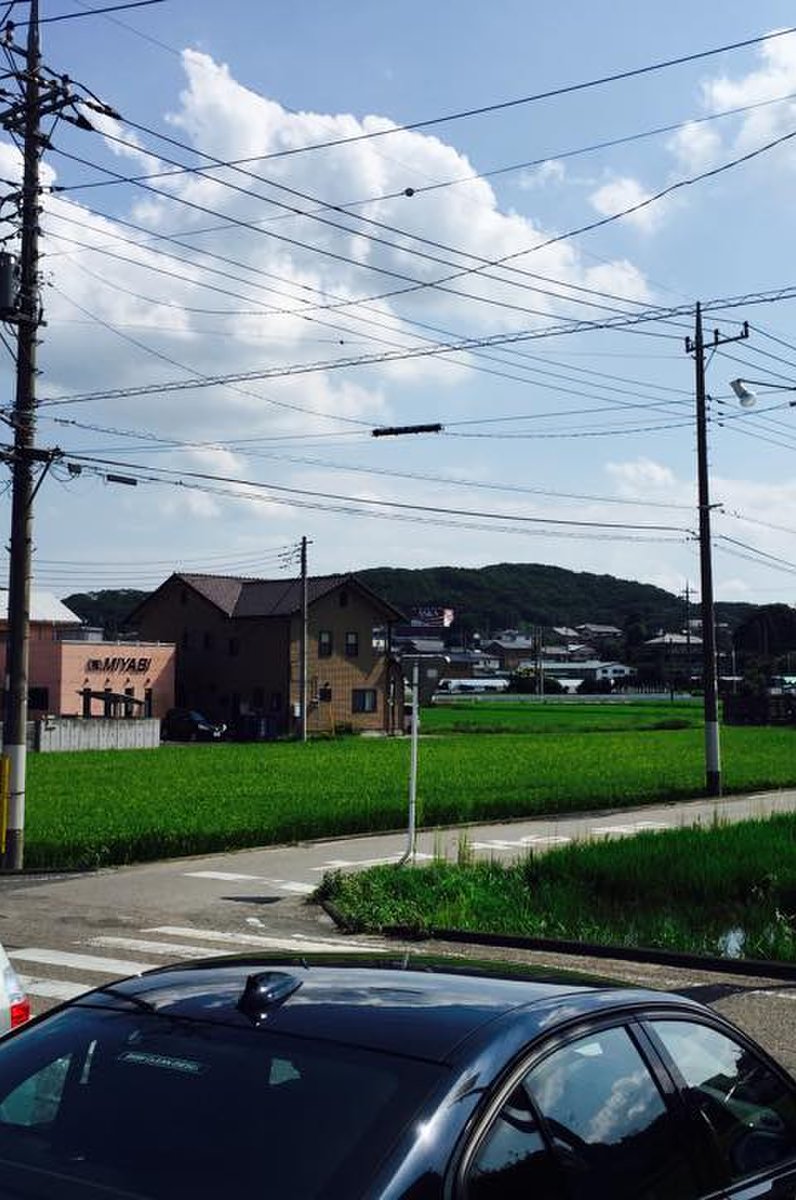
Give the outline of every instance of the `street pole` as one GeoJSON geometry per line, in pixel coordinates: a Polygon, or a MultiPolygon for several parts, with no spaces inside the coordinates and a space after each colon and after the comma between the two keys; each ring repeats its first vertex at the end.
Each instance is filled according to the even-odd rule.
{"type": "Polygon", "coordinates": [[[13,413],[14,441],[8,613],[6,704],[2,749],[9,762],[9,794],[4,869],[21,870],[24,858],[25,801],[28,689],[30,586],[33,525],[33,479],[37,332],[40,319],[38,276],[39,164],[41,149],[39,90],[40,57],[38,0],[31,0],[24,92],[24,158],[21,207],[22,223],[19,277],[16,382],[16,395],[13,413]]]}
{"type": "MultiPolygon", "coordinates": [[[[703,332],[701,305],[697,302],[695,318],[695,338],[685,338],[686,352],[694,354],[696,409],[701,605],[706,792],[708,796],[719,797],[722,791],[718,710],[718,683],[715,617],[713,589],[708,457],[705,372],[705,348],[703,332]]],[[[711,343],[712,347],[748,337],[748,326],[744,323],[742,334],[731,337],[722,337],[715,329],[711,343]]]]}
{"type": "Polygon", "coordinates": [[[300,704],[300,738],[302,742],[307,742],[307,711],[308,689],[308,589],[307,566],[307,539],[304,535],[301,540],[301,627],[300,650],[300,678],[299,682],[300,704]]]}

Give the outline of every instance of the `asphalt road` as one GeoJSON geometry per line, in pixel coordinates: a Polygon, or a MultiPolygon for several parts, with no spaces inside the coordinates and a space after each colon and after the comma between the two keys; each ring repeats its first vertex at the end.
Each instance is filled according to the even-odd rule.
{"type": "MultiPolygon", "coordinates": [[[[379,862],[396,861],[406,849],[406,834],[391,834],[219,854],[74,875],[0,876],[0,937],[26,984],[36,1012],[94,985],[174,960],[255,950],[305,952],[321,949],[365,950],[374,948],[440,950],[471,957],[484,957],[483,950],[425,943],[406,946],[379,938],[345,936],[307,898],[328,869],[354,870],[379,862]]],[[[511,859],[533,847],[535,852],[574,839],[629,836],[642,829],[673,827],[718,819],[733,820],[796,809],[796,790],[750,796],[558,818],[420,832],[417,845],[418,862],[440,854],[454,860],[463,838],[474,855],[511,859]]],[[[796,966],[790,982],[605,960],[526,952],[490,950],[487,956],[581,968],[600,975],[691,994],[710,1003],[754,1035],[796,1073],[796,966]]]]}

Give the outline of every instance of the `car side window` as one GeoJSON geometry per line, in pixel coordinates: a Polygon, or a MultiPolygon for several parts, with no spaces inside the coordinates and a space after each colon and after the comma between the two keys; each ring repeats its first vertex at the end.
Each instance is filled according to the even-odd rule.
{"type": "Polygon", "coordinates": [[[560,1173],[553,1157],[546,1145],[524,1089],[519,1085],[500,1110],[478,1144],[466,1173],[464,1194],[468,1200],[529,1200],[554,1200],[562,1194],[560,1173]]]}
{"type": "Polygon", "coordinates": [[[530,1070],[524,1082],[541,1115],[555,1153],[566,1176],[571,1196],[577,1200],[691,1200],[700,1194],[677,1118],[672,1115],[650,1070],[626,1028],[620,1027],[597,1031],[556,1049],[530,1070]]]}
{"type": "Polygon", "coordinates": [[[687,1088],[686,1098],[707,1124],[731,1179],[738,1181],[796,1157],[796,1089],[745,1046],[718,1030],[689,1020],[655,1020],[649,1025],[672,1060],[687,1088]]]}

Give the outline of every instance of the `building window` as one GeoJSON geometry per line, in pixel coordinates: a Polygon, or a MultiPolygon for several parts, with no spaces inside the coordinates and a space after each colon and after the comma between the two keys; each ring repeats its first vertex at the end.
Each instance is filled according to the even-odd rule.
{"type": "Polygon", "coordinates": [[[357,631],[348,631],[345,635],[345,655],[350,658],[359,656],[359,636],[357,631]]]}
{"type": "Polygon", "coordinates": [[[228,644],[229,655],[232,657],[238,656],[240,648],[239,638],[234,637],[230,637],[228,644]]]}
{"type": "Polygon", "coordinates": [[[321,630],[318,635],[318,658],[324,658],[331,657],[333,649],[333,638],[332,631],[328,630],[321,630]]]}
{"type": "Polygon", "coordinates": [[[352,713],[373,713],[377,711],[377,693],[375,689],[352,689],[352,713]]]}
{"type": "Polygon", "coordinates": [[[341,608],[348,606],[348,602],[349,598],[347,591],[341,591],[339,598],[339,604],[341,608]]]}
{"type": "Polygon", "coordinates": [[[332,689],[329,683],[325,683],[318,688],[318,702],[331,703],[332,699],[332,689]]]}
{"type": "Polygon", "coordinates": [[[273,713],[279,713],[282,709],[282,693],[278,691],[272,691],[270,694],[269,703],[270,711],[273,713]]]}
{"type": "Polygon", "coordinates": [[[49,707],[49,695],[48,688],[44,687],[30,687],[28,694],[28,702],[29,706],[32,710],[43,711],[47,711],[49,707]]]}

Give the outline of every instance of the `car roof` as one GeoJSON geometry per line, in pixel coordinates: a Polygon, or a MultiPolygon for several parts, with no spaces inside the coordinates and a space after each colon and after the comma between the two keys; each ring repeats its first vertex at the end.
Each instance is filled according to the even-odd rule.
{"type": "Polygon", "coordinates": [[[510,978],[490,972],[413,965],[400,968],[377,961],[364,965],[359,958],[355,963],[248,957],[177,964],[122,981],[79,998],[77,1005],[144,1008],[163,1016],[266,1030],[271,1033],[320,1039],[441,1062],[454,1060],[456,1048],[510,1013],[521,1016],[524,1039],[595,1012],[670,1002],[697,1008],[688,1001],[649,990],[618,988],[603,980],[543,972],[541,978],[510,978]]]}

